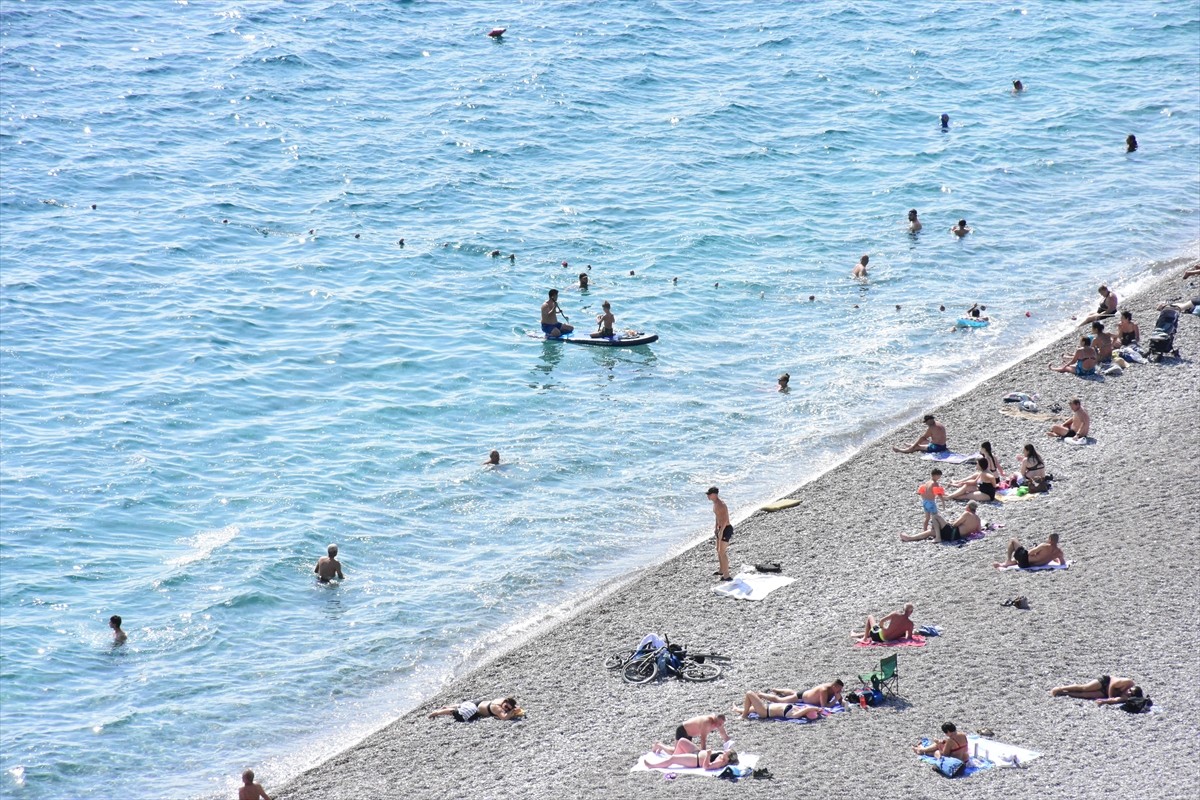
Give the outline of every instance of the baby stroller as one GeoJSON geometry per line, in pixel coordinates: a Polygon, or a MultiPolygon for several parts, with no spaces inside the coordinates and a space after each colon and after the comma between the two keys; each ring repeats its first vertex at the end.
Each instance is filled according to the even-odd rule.
{"type": "Polygon", "coordinates": [[[1147,345],[1144,355],[1149,359],[1156,362],[1168,355],[1178,358],[1180,353],[1173,342],[1177,331],[1179,318],[1179,310],[1168,306],[1161,311],[1155,325],[1155,329],[1148,338],[1147,345]]]}

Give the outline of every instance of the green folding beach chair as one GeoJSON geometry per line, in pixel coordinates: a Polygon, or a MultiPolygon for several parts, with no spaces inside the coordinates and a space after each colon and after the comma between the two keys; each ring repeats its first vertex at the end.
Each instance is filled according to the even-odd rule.
{"type": "Polygon", "coordinates": [[[899,678],[896,655],[890,655],[881,660],[878,670],[868,674],[859,675],[859,680],[866,684],[870,684],[874,689],[896,697],[899,692],[899,678]]]}

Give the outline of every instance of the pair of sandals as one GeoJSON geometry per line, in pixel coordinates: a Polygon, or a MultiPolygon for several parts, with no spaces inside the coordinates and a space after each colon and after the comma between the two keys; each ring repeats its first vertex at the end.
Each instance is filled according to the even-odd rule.
{"type": "Polygon", "coordinates": [[[1022,595],[1005,601],[1001,604],[1004,607],[1012,607],[1023,610],[1030,610],[1031,607],[1027,597],[1022,595]]]}

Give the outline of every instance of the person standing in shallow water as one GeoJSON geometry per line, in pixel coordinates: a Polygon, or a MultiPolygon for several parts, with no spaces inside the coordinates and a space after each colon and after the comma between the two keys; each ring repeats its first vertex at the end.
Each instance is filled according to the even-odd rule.
{"type": "Polygon", "coordinates": [[[329,544],[327,550],[327,556],[320,557],[313,571],[318,575],[318,580],[322,583],[329,583],[335,576],[340,580],[344,580],[341,564],[336,557],[338,553],[338,546],[335,544],[329,544]]]}
{"type": "Polygon", "coordinates": [[[918,213],[916,209],[910,209],[908,213],[908,229],[910,233],[917,233],[923,228],[922,224],[918,218],[918,213]]]}
{"type": "Polygon", "coordinates": [[[109,622],[109,626],[113,632],[113,645],[117,646],[125,644],[127,640],[127,635],[122,629],[122,618],[118,615],[111,615],[109,622]]]}
{"type": "Polygon", "coordinates": [[[734,529],[731,524],[727,505],[720,499],[718,487],[714,486],[707,490],[706,495],[712,503],[715,520],[714,530],[719,569],[716,574],[726,581],[732,580],[729,568],[728,547],[734,533],[734,529]]]}
{"type": "Polygon", "coordinates": [[[1132,133],[1126,137],[1126,152],[1131,153],[1138,150],[1138,142],[1136,138],[1132,133]]]}
{"type": "Polygon", "coordinates": [[[869,255],[863,255],[860,259],[859,263],[852,269],[852,277],[857,278],[865,278],[868,276],[867,267],[869,260],[869,255]]]}

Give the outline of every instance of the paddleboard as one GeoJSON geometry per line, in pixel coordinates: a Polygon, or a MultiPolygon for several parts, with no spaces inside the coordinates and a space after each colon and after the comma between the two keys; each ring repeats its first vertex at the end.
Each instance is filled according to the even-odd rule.
{"type": "Polygon", "coordinates": [[[790,508],[800,505],[802,501],[798,499],[786,499],[762,506],[763,511],[773,512],[790,508]]]}
{"type": "Polygon", "coordinates": [[[658,335],[640,333],[635,336],[620,335],[611,337],[590,338],[592,337],[568,338],[564,337],[557,340],[548,340],[580,345],[606,347],[629,347],[645,345],[658,341],[658,335]]]}
{"type": "Polygon", "coordinates": [[[959,318],[956,323],[958,327],[980,328],[988,326],[989,322],[988,320],[984,320],[971,318],[959,318]]]}

